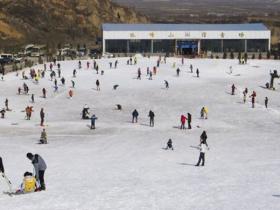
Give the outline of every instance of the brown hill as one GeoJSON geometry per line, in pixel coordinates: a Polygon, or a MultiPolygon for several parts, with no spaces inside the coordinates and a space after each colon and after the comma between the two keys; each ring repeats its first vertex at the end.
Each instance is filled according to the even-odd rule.
{"type": "Polygon", "coordinates": [[[111,2],[111,0],[0,0],[0,47],[31,43],[53,44],[70,42],[73,43],[94,42],[97,37],[101,35],[101,24],[105,22],[109,22],[113,23],[118,22],[133,23],[146,22],[148,21],[146,17],[138,14],[132,10],[125,7],[118,6],[117,4],[111,2]]]}

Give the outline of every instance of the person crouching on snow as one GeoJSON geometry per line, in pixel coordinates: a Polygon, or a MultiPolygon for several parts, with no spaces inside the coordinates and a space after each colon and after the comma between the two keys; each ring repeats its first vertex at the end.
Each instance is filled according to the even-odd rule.
{"type": "Polygon", "coordinates": [[[167,148],[166,146],[165,150],[171,149],[174,150],[172,143],[172,141],[170,138],[167,143],[167,148]]]}
{"type": "Polygon", "coordinates": [[[43,129],[42,133],[41,131],[40,143],[43,144],[47,144],[47,134],[45,129],[43,129]]]}

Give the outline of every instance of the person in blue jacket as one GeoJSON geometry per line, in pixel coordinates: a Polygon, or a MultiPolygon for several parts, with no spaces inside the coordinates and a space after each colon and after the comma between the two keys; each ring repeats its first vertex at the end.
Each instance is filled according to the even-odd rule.
{"type": "Polygon", "coordinates": [[[91,129],[95,129],[95,121],[98,119],[94,113],[91,118],[91,129]]]}

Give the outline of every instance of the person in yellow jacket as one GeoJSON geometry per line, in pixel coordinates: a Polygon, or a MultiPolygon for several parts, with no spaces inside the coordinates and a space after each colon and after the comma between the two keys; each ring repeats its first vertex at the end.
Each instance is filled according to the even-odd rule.
{"type": "Polygon", "coordinates": [[[24,193],[28,193],[35,192],[37,188],[36,180],[32,173],[29,172],[25,172],[24,174],[24,178],[19,190],[17,190],[16,194],[24,193]]]}
{"type": "Polygon", "coordinates": [[[205,119],[208,119],[208,108],[206,106],[204,107],[205,119]]]}

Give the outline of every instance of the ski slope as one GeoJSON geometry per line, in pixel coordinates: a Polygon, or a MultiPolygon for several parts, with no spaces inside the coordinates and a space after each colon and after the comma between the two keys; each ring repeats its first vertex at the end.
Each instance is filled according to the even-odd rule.
{"type": "MultiPolygon", "coordinates": [[[[96,60],[100,70],[104,70],[104,76],[92,69],[92,59],[90,69],[86,68],[86,61],[82,60],[82,69],[78,69],[78,61],[70,61],[60,62],[63,76],[66,80],[66,85],[62,87],[58,78],[58,93],[54,93],[53,83],[49,78],[50,71],[36,84],[31,80],[21,80],[21,74],[11,73],[5,76],[4,81],[0,81],[0,108],[4,107],[4,102],[7,97],[12,111],[6,113],[6,119],[0,119],[0,152],[6,172],[15,189],[20,185],[25,171],[33,171],[32,165],[26,157],[27,152],[38,153],[44,158],[48,166],[45,177],[47,191],[10,197],[0,193],[0,209],[21,210],[117,210],[177,210],[258,209],[280,209],[280,146],[279,142],[280,114],[280,80],[275,81],[276,92],[260,87],[270,80],[269,71],[280,67],[279,61],[249,60],[248,65],[239,65],[237,60],[196,59],[186,60],[183,66],[180,58],[167,58],[167,64],[162,63],[151,81],[146,74],[146,67],[152,68],[156,65],[157,57],[138,59],[137,65],[126,65],[128,58],[118,58],[119,64],[117,69],[109,69],[109,61],[114,63],[116,59],[106,59],[96,60]],[[199,143],[199,137],[204,129],[207,133],[210,150],[206,153],[206,167],[195,167],[200,152],[195,148],[199,143]],[[44,108],[46,115],[46,128],[49,144],[45,145],[37,144],[42,130],[40,126],[40,108],[44,108]],[[90,120],[81,120],[81,110],[86,103],[90,108],[90,113],[97,115],[96,130],[89,130],[90,120]],[[246,104],[242,103],[242,92],[247,86],[250,95],[254,89],[257,94],[255,110],[251,108],[250,99],[246,104]],[[180,130],[180,114],[192,113],[193,121],[191,130],[180,130]],[[31,104],[31,95],[17,95],[17,89],[24,81],[30,87],[30,94],[35,94],[35,104],[31,104]],[[25,120],[25,108],[28,104],[35,107],[30,121],[25,120]],[[204,106],[208,106],[210,117],[206,120],[200,119],[200,110],[204,106]],[[149,127],[148,110],[155,112],[155,127],[149,127]],[[138,124],[131,124],[131,113],[136,108],[139,113],[138,124]],[[72,79],[76,82],[73,99],[67,98],[72,79]],[[172,138],[175,151],[163,150],[169,138],[172,138]],[[189,70],[190,63],[200,70],[200,79],[189,70]],[[136,80],[138,67],[142,69],[142,80],[136,80]],[[230,95],[233,82],[237,88],[236,95],[230,95]],[[47,88],[47,99],[42,98],[42,87],[47,88]],[[263,106],[266,95],[269,99],[268,110],[263,106]],[[96,78],[100,81],[101,91],[96,91],[96,78]],[[123,111],[115,110],[115,104],[122,104],[123,111]],[[77,69],[77,78],[72,78],[72,69],[77,69]],[[180,77],[175,75],[177,66],[181,69],[180,77]],[[168,80],[170,88],[165,90],[164,80],[168,80]],[[118,90],[112,90],[115,84],[119,85],[118,90]],[[228,74],[230,65],[234,73],[228,74]],[[172,67],[175,61],[176,67],[172,67]]],[[[0,191],[7,191],[5,184],[1,179],[0,191]]],[[[36,65],[35,70],[43,69],[43,65],[36,65]]],[[[28,76],[29,69],[25,69],[28,76]]]]}

